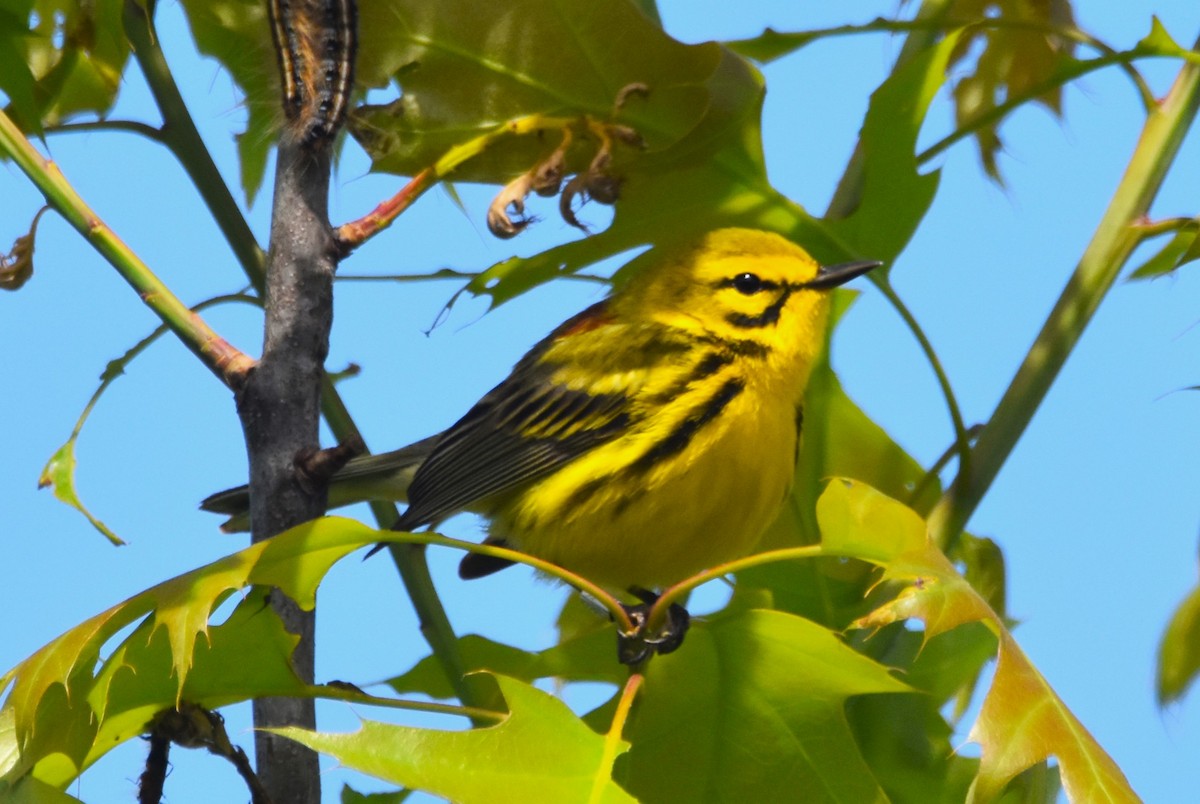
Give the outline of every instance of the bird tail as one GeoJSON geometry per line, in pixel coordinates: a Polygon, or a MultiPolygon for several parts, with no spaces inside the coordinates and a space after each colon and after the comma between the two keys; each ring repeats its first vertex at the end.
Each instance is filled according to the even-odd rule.
{"type": "MultiPolygon", "coordinates": [[[[375,455],[365,455],[352,459],[330,479],[328,503],[329,509],[369,500],[406,501],[407,489],[417,469],[430,453],[441,435],[436,435],[394,451],[375,455]]],[[[228,516],[228,520],[221,525],[221,530],[228,533],[249,531],[249,489],[244,485],[212,494],[200,503],[201,510],[228,516]]]]}

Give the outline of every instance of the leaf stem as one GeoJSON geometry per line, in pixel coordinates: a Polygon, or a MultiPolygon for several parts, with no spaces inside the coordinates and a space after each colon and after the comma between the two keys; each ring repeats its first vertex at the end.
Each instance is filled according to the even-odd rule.
{"type": "Polygon", "coordinates": [[[948,409],[954,432],[954,448],[958,454],[960,467],[969,467],[971,458],[971,438],[963,419],[959,405],[948,376],[930,341],[912,313],[896,293],[885,273],[871,278],[873,282],[901,317],[918,343],[935,375],[948,409]]]}
{"type": "Polygon", "coordinates": [[[100,120],[64,123],[44,128],[47,135],[65,133],[92,132],[125,132],[137,134],[158,143],[164,143],[164,137],[162,129],[139,121],[130,121],[106,119],[100,120]]]}
{"type": "Polygon", "coordinates": [[[622,735],[634,703],[644,682],[644,675],[632,671],[618,699],[611,726],[604,739],[602,755],[588,800],[589,804],[596,804],[604,800],[604,794],[612,780],[613,765],[620,751],[623,740],[622,735]]]}
{"type": "Polygon", "coordinates": [[[785,548],[757,553],[719,565],[690,577],[668,588],[659,596],[647,618],[646,630],[652,633],[665,623],[670,605],[684,601],[692,590],[704,584],[731,574],[755,567],[776,562],[832,555],[819,544],[798,547],[785,548]]]}
{"type": "Polygon", "coordinates": [[[939,546],[949,543],[962,530],[1025,429],[1084,330],[1140,238],[1136,225],[1143,220],[1200,107],[1200,63],[1189,60],[1181,69],[1169,93],[1147,119],[1133,155],[1109,205],[1067,285],[974,447],[969,473],[962,471],[931,513],[928,525],[939,546]]]}

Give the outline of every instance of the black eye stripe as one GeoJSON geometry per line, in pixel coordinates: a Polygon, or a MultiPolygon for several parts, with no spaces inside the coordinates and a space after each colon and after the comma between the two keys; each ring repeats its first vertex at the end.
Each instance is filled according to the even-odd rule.
{"type": "Polygon", "coordinates": [[[721,288],[732,288],[745,295],[753,295],[765,290],[774,290],[780,287],[779,283],[769,280],[765,280],[755,274],[748,272],[743,272],[720,281],[716,287],[721,288]]]}

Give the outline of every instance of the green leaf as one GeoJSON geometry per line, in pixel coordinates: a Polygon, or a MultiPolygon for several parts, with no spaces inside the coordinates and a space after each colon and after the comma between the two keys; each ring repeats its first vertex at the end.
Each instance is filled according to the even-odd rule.
{"type": "Polygon", "coordinates": [[[991,801],[1020,773],[1052,756],[1057,757],[1063,784],[1070,801],[1139,801],[1121,772],[1024,655],[1001,619],[929,540],[924,522],[913,511],[862,484],[835,478],[817,504],[823,546],[833,553],[878,563],[884,570],[884,580],[902,585],[898,595],[856,623],[859,628],[876,628],[916,618],[924,622],[926,640],[968,623],[981,623],[995,634],[1000,645],[994,679],[968,738],[982,746],[979,772],[971,786],[970,801],[991,801]]]}
{"type": "Polygon", "coordinates": [[[689,801],[883,801],[883,793],[861,757],[845,716],[846,699],[856,695],[910,691],[882,666],[856,653],[829,631],[809,621],[780,612],[757,610],[716,617],[693,626],[681,651],[655,658],[647,670],[644,688],[626,735],[633,747],[619,765],[622,783],[642,802],[689,801]]]}
{"type": "Polygon", "coordinates": [[[7,804],[69,804],[73,802],[78,804],[81,800],[35,778],[27,776],[9,787],[4,782],[0,782],[0,798],[7,804]]]}
{"type": "Polygon", "coordinates": [[[811,31],[791,32],[780,32],[767,27],[759,36],[725,43],[726,47],[738,54],[761,64],[769,63],[799,50],[820,38],[819,33],[811,31]]]}
{"type": "MultiPolygon", "coordinates": [[[[645,84],[649,94],[629,97],[615,118],[639,131],[651,152],[664,150],[698,125],[706,110],[707,83],[723,57],[715,44],[686,46],[674,41],[629,2],[588,3],[583,0],[514,0],[502,6],[483,6],[470,0],[446,0],[433,7],[418,0],[384,0],[361,8],[361,44],[356,76],[363,85],[382,87],[394,79],[404,92],[395,103],[361,108],[351,129],[373,157],[374,169],[414,176],[457,145],[497,128],[508,120],[531,115],[561,116],[585,113],[606,120],[624,87],[645,84]]],[[[456,171],[456,180],[502,183],[525,171],[559,144],[525,136],[493,149],[456,171]]]]}
{"type": "Polygon", "coordinates": [[[26,48],[26,39],[29,35],[25,20],[9,9],[0,9],[0,89],[8,98],[13,119],[26,130],[36,134],[42,134],[39,111],[34,93],[36,80],[23,54],[26,48]]]}
{"type": "Polygon", "coordinates": [[[724,45],[734,52],[762,64],[766,64],[793,53],[816,41],[827,37],[875,32],[907,33],[915,28],[910,21],[877,17],[866,24],[850,24],[809,31],[781,32],[767,27],[759,36],[738,40],[726,41],[724,45]]]}
{"type": "Polygon", "coordinates": [[[1160,20],[1155,14],[1152,18],[1151,32],[1138,43],[1138,49],[1164,56],[1186,56],[1189,51],[1183,47],[1173,38],[1162,24],[1160,20]]]}
{"type": "MultiPolygon", "coordinates": [[[[957,123],[961,128],[969,127],[1006,100],[1032,92],[1049,83],[1052,87],[1035,98],[1056,115],[1061,113],[1061,87],[1070,77],[1065,69],[1074,64],[1075,41],[1067,37],[1048,35],[1044,29],[1053,26],[1070,27],[1075,24],[1068,0],[1029,3],[1024,0],[1001,0],[994,2],[967,1],[954,4],[950,17],[951,22],[964,25],[983,21],[987,16],[1014,25],[984,25],[968,28],[961,38],[951,59],[950,66],[960,63],[982,43],[982,49],[971,72],[960,80],[954,90],[957,123]],[[1061,84],[1054,81],[1055,77],[1063,77],[1061,84]]],[[[983,164],[988,175],[1000,182],[996,156],[1002,146],[995,123],[978,127],[975,134],[983,164]]]]}
{"type": "Polygon", "coordinates": [[[40,134],[43,126],[56,125],[84,112],[91,112],[102,117],[113,107],[130,51],[121,19],[123,0],[97,0],[87,3],[64,3],[57,0],[25,1],[0,15],[0,51],[9,51],[0,67],[6,75],[0,84],[13,102],[18,124],[26,131],[40,134]],[[15,68],[9,63],[14,55],[24,63],[24,68],[15,68]]]}
{"type": "Polygon", "coordinates": [[[1164,705],[1182,697],[1200,672],[1200,586],[1190,592],[1173,613],[1163,636],[1159,649],[1157,679],[1157,694],[1160,705],[1164,705]]]}
{"type": "MultiPolygon", "coordinates": [[[[799,207],[778,194],[767,181],[758,131],[764,82],[752,65],[714,44],[687,46],[674,41],[628,2],[591,3],[586,0],[522,0],[501,6],[454,0],[431,6],[418,0],[391,0],[364,9],[359,81],[377,86],[393,79],[403,90],[395,104],[362,108],[351,123],[353,131],[374,159],[374,169],[412,175],[431,166],[448,151],[502,130],[509,121],[534,115],[576,118],[586,114],[599,124],[611,121],[633,128],[647,143],[644,151],[616,143],[611,172],[622,180],[613,223],[607,230],[524,259],[516,257],[493,265],[466,288],[499,304],[540,283],[611,256],[723,226],[739,225],[776,231],[806,246],[821,261],[847,259],[847,251],[799,207]],[[618,111],[612,108],[623,88],[641,83],[649,94],[631,94],[618,111]]],[[[533,167],[559,146],[561,131],[549,127],[536,135],[504,137],[452,174],[452,179],[503,183],[533,167]]],[[[569,153],[568,172],[580,169],[597,151],[596,137],[580,130],[569,153]]]]}
{"type": "Polygon", "coordinates": [[[319,733],[292,727],[271,730],[337,759],[342,765],[412,789],[424,790],[462,804],[543,801],[568,802],[630,802],[634,801],[611,780],[611,757],[606,754],[605,738],[592,731],[559,700],[521,682],[502,676],[495,676],[511,714],[495,727],[458,732],[440,731],[364,721],[359,731],[348,734],[319,733]]]}
{"type": "MultiPolygon", "coordinates": [[[[623,667],[616,662],[616,644],[615,629],[610,626],[563,642],[539,653],[531,653],[476,635],[465,635],[458,640],[458,653],[467,671],[485,671],[490,674],[511,677],[528,683],[543,677],[574,681],[599,681],[621,684],[627,675],[623,667]]],[[[422,693],[438,699],[452,699],[456,694],[447,681],[443,668],[433,656],[423,659],[407,672],[385,682],[398,693],[422,693]]]]}
{"type": "Polygon", "coordinates": [[[75,452],[76,433],[54,453],[44,467],[38,481],[39,488],[51,487],[56,498],[82,513],[94,527],[115,545],[122,545],[126,543],[87,509],[80,500],[75,487],[75,473],[76,463],[75,452]]]}
{"type": "Polygon", "coordinates": [[[287,664],[294,642],[257,594],[247,598],[223,625],[209,626],[211,612],[233,591],[248,586],[277,587],[307,610],[314,605],[316,586],[333,563],[358,548],[387,536],[348,519],[326,518],[303,525],[199,569],[157,585],[88,620],[51,642],[0,678],[0,690],[10,689],[0,712],[0,781],[17,779],[35,765],[40,779],[60,786],[121,741],[137,734],[156,711],[177,704],[184,696],[192,703],[214,707],[262,693],[318,695],[322,689],[299,685],[287,664]],[[99,662],[100,648],[120,630],[138,624],[105,661],[99,662]],[[61,757],[49,766],[37,765],[53,755],[61,757]]]}
{"type": "Polygon", "coordinates": [[[1190,262],[1200,259],[1200,241],[1197,237],[1198,230],[1196,225],[1178,230],[1165,245],[1145,262],[1130,274],[1128,281],[1150,279],[1167,274],[1190,262]]]}
{"type": "Polygon", "coordinates": [[[959,804],[964,801],[970,785],[978,770],[979,759],[961,756],[951,741],[953,733],[928,695],[864,695],[850,701],[847,710],[860,751],[892,804],[959,804]]]}
{"type": "Polygon", "coordinates": [[[828,222],[835,235],[856,254],[892,263],[912,236],[935,197],[940,175],[938,171],[923,175],[918,172],[916,142],[930,103],[944,82],[948,64],[958,40],[957,34],[950,34],[939,44],[924,51],[899,68],[873,93],[860,137],[865,158],[864,177],[857,206],[849,217],[828,222]]]}

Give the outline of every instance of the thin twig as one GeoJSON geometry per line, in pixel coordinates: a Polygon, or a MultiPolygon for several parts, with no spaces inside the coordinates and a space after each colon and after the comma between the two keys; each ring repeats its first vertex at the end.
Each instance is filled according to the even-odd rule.
{"type": "Polygon", "coordinates": [[[238,388],[254,364],[253,359],[231,345],[185,305],[98,216],[82,199],[55,164],[40,154],[5,113],[0,110],[0,151],[9,156],[40,190],[48,203],[104,257],[139,295],[142,300],[221,381],[232,388],[238,388]]]}

